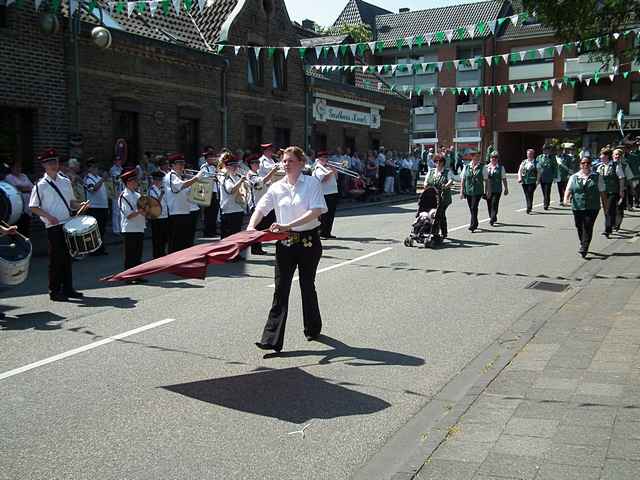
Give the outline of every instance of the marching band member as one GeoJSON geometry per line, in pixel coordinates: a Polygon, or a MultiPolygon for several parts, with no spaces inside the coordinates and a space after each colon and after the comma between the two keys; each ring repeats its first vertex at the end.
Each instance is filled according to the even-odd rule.
{"type": "MultiPolygon", "coordinates": [[[[138,208],[138,201],[141,196],[138,192],[138,180],[137,171],[134,169],[122,174],[121,179],[125,185],[125,189],[119,196],[118,201],[121,217],[121,231],[123,236],[124,256],[124,270],[132,268],[142,263],[142,259],[144,243],[144,232],[146,225],[146,221],[144,209],[138,208]]],[[[144,282],[144,279],[134,279],[127,282],[132,283],[144,282]]]]}
{"type": "Polygon", "coordinates": [[[154,259],[162,257],[167,254],[167,248],[169,241],[169,227],[168,210],[166,192],[163,185],[164,173],[160,171],[157,171],[152,174],[152,185],[149,189],[149,196],[157,200],[161,205],[161,214],[156,218],[150,220],[152,235],[152,250],[154,259]]]}
{"type": "Polygon", "coordinates": [[[480,161],[480,155],[478,151],[471,151],[472,159],[470,163],[464,166],[461,176],[461,180],[462,184],[460,198],[462,199],[466,198],[469,208],[471,216],[469,229],[472,233],[479,227],[478,214],[478,209],[480,201],[483,196],[490,197],[491,193],[488,177],[488,170],[480,161]]]}
{"type": "Polygon", "coordinates": [[[526,205],[526,213],[529,214],[532,212],[535,189],[539,180],[540,174],[535,156],[535,151],[532,149],[528,149],[526,153],[527,157],[522,161],[518,170],[518,181],[522,186],[525,195],[526,205]]]}
{"type": "MultiPolygon", "coordinates": [[[[104,178],[99,175],[98,166],[94,158],[89,158],[87,162],[88,172],[84,180],[84,187],[87,193],[87,199],[91,204],[91,208],[88,212],[89,215],[94,217],[98,224],[101,238],[105,240],[106,227],[108,216],[108,195],[106,187],[104,185],[104,178]]],[[[103,240],[100,249],[90,255],[107,255],[105,244],[103,240]]]]}
{"type": "Polygon", "coordinates": [[[320,237],[324,239],[337,238],[332,235],[332,231],[339,195],[338,190],[336,170],[329,163],[328,152],[324,151],[319,151],[317,161],[313,173],[313,175],[321,184],[327,208],[327,212],[322,215],[320,219],[321,224],[320,237]]]}
{"type": "Polygon", "coordinates": [[[601,196],[599,184],[603,182],[598,174],[592,171],[592,165],[590,155],[586,151],[587,155],[583,154],[580,163],[580,171],[572,175],[569,179],[563,200],[564,204],[571,205],[580,243],[579,254],[584,258],[586,257],[592,237],[594,224],[598,215],[600,207],[600,202],[605,203],[605,200],[601,196]]]}
{"type": "Polygon", "coordinates": [[[543,204],[544,210],[548,210],[551,202],[551,188],[554,180],[557,176],[557,164],[555,156],[552,152],[553,150],[551,144],[545,144],[543,147],[543,154],[537,157],[537,161],[539,173],[539,181],[543,195],[543,204]]]}
{"type": "Polygon", "coordinates": [[[442,217],[440,223],[440,228],[443,240],[448,237],[448,227],[446,215],[447,208],[451,205],[452,201],[451,187],[454,180],[452,172],[445,167],[446,159],[444,155],[440,154],[436,154],[433,158],[436,164],[435,168],[429,170],[425,179],[424,184],[425,189],[430,186],[436,188],[441,194],[442,204],[442,217]]]}
{"type": "Polygon", "coordinates": [[[14,161],[11,165],[11,170],[4,179],[8,183],[12,185],[20,192],[23,202],[23,211],[21,216],[17,223],[17,227],[19,232],[26,237],[30,237],[31,223],[31,211],[29,208],[29,201],[31,192],[33,188],[33,184],[29,178],[22,172],[20,163],[14,161]]]}
{"type": "Polygon", "coordinates": [[[602,194],[603,207],[605,215],[605,230],[602,234],[608,238],[617,224],[617,217],[619,213],[619,204],[624,200],[625,175],[622,166],[617,162],[611,160],[611,150],[604,148],[601,151],[601,163],[596,170],[600,177],[600,190],[602,194]]]}
{"type": "Polygon", "coordinates": [[[490,153],[490,162],[487,167],[491,194],[486,197],[490,220],[490,225],[493,226],[497,223],[497,219],[500,200],[503,193],[506,197],[509,194],[506,171],[504,167],[498,163],[499,157],[499,152],[495,150],[490,153]]]}
{"type": "Polygon", "coordinates": [[[164,184],[167,200],[169,219],[169,254],[192,246],[193,234],[192,236],[193,220],[191,212],[192,203],[189,198],[189,187],[202,176],[202,172],[188,180],[183,180],[183,176],[185,165],[185,159],[182,153],[177,153],[169,156],[169,160],[173,168],[164,178],[164,184]]]}
{"type": "Polygon", "coordinates": [[[273,168],[276,164],[276,162],[273,158],[274,151],[273,144],[269,143],[265,144],[261,144],[261,148],[263,152],[262,156],[260,158],[260,165],[259,172],[260,176],[265,177],[273,168]]]}
{"type": "Polygon", "coordinates": [[[121,225],[120,218],[120,214],[118,204],[118,198],[124,189],[120,176],[123,172],[123,161],[121,157],[117,156],[113,160],[113,165],[109,171],[109,175],[113,184],[115,195],[112,201],[112,227],[113,233],[119,234],[121,225]]]}
{"type": "Polygon", "coordinates": [[[231,153],[225,152],[222,155],[220,160],[226,171],[221,177],[220,185],[221,201],[220,199],[221,217],[221,238],[225,238],[242,230],[242,222],[243,222],[246,203],[238,202],[240,189],[246,181],[246,177],[241,176],[238,172],[239,160],[234,157],[231,153]]]}
{"type": "Polygon", "coordinates": [[[218,169],[217,166],[218,158],[212,148],[204,152],[205,162],[199,170],[203,171],[205,176],[214,179],[213,184],[213,190],[211,204],[204,208],[204,225],[203,236],[211,238],[217,236],[217,219],[220,206],[219,193],[219,188],[217,180],[218,169]]]}
{"type": "Polygon", "coordinates": [[[322,246],[318,230],[320,225],[319,216],[328,211],[320,183],[316,178],[303,175],[304,153],[299,147],[290,147],[285,150],[282,162],[286,173],[285,178],[273,184],[259,202],[248,226],[248,230],[255,230],[257,224],[271,211],[275,210],[276,222],[269,228],[275,232],[289,232],[289,238],[276,244],[275,289],[272,306],[260,341],[255,344],[260,349],[280,352],[283,347],[290,291],[294,274],[298,267],[303,308],[304,333],[308,341],[316,339],[321,333],[322,323],[315,286],[315,278],[318,264],[322,255],[322,246]]]}
{"type": "Polygon", "coordinates": [[[63,225],[72,217],[72,209],[86,208],[90,202],[80,203],[75,199],[71,183],[69,179],[58,174],[59,168],[59,159],[57,153],[54,149],[48,149],[38,157],[45,171],[44,175],[36,184],[32,190],[29,203],[32,212],[40,217],[46,228],[48,241],[49,257],[49,265],[48,272],[50,301],[66,301],[70,298],[82,298],[83,294],[73,289],[72,272],[72,263],[64,236],[63,225]]]}
{"type": "MultiPolygon", "coordinates": [[[[259,172],[260,160],[258,154],[250,156],[247,160],[250,168],[247,177],[251,190],[249,205],[249,211],[252,216],[259,201],[266,192],[267,188],[266,184],[270,184],[272,178],[279,168],[276,164],[265,177],[260,176],[259,172]]],[[[256,243],[251,245],[251,255],[266,255],[261,243],[256,243]]],[[[264,230],[270,227],[271,223],[266,223],[264,219],[257,227],[258,230],[264,230]]]]}
{"type": "MultiPolygon", "coordinates": [[[[193,246],[195,243],[197,228],[200,215],[200,206],[194,202],[193,203],[189,197],[190,206],[191,224],[189,233],[190,235],[190,242],[189,246],[193,246]]],[[[189,196],[190,192],[191,187],[189,187],[189,196]]]]}

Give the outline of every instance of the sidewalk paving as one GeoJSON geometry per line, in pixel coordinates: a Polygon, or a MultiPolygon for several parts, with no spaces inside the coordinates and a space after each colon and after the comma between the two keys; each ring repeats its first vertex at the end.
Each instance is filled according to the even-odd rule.
{"type": "MultiPolygon", "coordinates": [[[[633,480],[640,479],[640,279],[640,237],[636,234],[630,238],[618,241],[605,256],[587,262],[578,272],[584,279],[578,287],[563,293],[566,297],[526,345],[486,387],[477,391],[478,395],[457,421],[450,425],[443,441],[427,459],[415,478],[421,480],[633,480]]],[[[637,219],[628,219],[626,227],[636,223],[637,219]]]]}

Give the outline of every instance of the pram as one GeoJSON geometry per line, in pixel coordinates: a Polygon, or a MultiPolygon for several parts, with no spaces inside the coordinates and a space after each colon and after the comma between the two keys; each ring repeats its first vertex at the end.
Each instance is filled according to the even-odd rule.
{"type": "Polygon", "coordinates": [[[415,220],[412,224],[409,236],[405,238],[404,245],[408,247],[413,247],[415,243],[421,244],[426,248],[440,245],[443,239],[440,233],[440,224],[444,210],[443,205],[441,192],[434,187],[428,186],[422,193],[419,198],[417,211],[415,220]]]}

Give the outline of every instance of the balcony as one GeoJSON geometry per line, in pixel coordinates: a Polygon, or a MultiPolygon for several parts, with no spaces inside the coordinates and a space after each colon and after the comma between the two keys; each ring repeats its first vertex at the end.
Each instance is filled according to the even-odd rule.
{"type": "Polygon", "coordinates": [[[574,121],[578,122],[599,121],[610,120],[615,118],[617,111],[617,106],[615,102],[603,100],[591,100],[587,101],[581,101],[571,104],[563,104],[562,121],[574,121]]]}
{"type": "Polygon", "coordinates": [[[460,87],[476,87],[482,85],[482,74],[480,69],[469,69],[467,70],[458,70],[456,76],[456,85],[460,87]]]}
{"type": "Polygon", "coordinates": [[[542,106],[518,107],[510,107],[508,110],[508,122],[513,123],[519,122],[540,121],[551,121],[553,116],[552,107],[544,105],[542,106]]]}
{"type": "Polygon", "coordinates": [[[554,76],[554,64],[552,60],[551,62],[511,65],[509,68],[509,81],[544,78],[549,78],[554,76]]]}
{"type": "Polygon", "coordinates": [[[629,103],[629,115],[634,117],[636,116],[640,117],[640,102],[638,101],[633,101],[629,103]]]}
{"type": "Polygon", "coordinates": [[[479,105],[475,104],[462,104],[457,106],[457,111],[458,113],[469,112],[475,112],[479,111],[479,105]]]}
{"type": "MultiPolygon", "coordinates": [[[[458,111],[456,114],[456,129],[471,129],[478,128],[479,120],[479,113],[476,108],[476,111],[458,111]]],[[[463,105],[459,107],[467,107],[471,105],[463,105]]],[[[473,106],[477,107],[477,105],[473,106]]]]}
{"type": "Polygon", "coordinates": [[[418,107],[413,110],[414,116],[414,128],[413,128],[415,132],[435,131],[437,130],[437,116],[435,111],[435,107],[431,106],[427,106],[425,107],[418,107]]]}
{"type": "Polygon", "coordinates": [[[579,57],[566,59],[565,64],[565,75],[571,77],[576,77],[580,75],[593,76],[594,72],[598,72],[602,75],[608,75],[613,73],[614,67],[616,65],[611,56],[607,66],[600,61],[592,61],[590,55],[585,54],[579,57]]]}

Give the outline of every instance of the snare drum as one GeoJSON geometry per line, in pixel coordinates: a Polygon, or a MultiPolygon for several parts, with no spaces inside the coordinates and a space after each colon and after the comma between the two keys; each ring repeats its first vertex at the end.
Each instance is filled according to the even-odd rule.
{"type": "Polygon", "coordinates": [[[202,206],[209,207],[211,204],[213,194],[214,180],[214,176],[203,176],[190,186],[190,198],[191,202],[202,206]]]}
{"type": "Polygon", "coordinates": [[[20,218],[23,212],[23,200],[19,191],[12,185],[4,181],[0,181],[0,220],[1,220],[11,225],[15,225],[20,218]]]}
{"type": "Polygon", "coordinates": [[[63,227],[66,242],[68,247],[69,253],[72,257],[80,257],[96,251],[102,246],[102,240],[100,236],[98,223],[94,217],[84,215],[75,217],[68,221],[63,227]]]}
{"type": "Polygon", "coordinates": [[[30,241],[19,235],[5,235],[0,238],[0,284],[9,285],[17,285],[22,283],[27,279],[32,253],[32,245],[30,241]]]}

